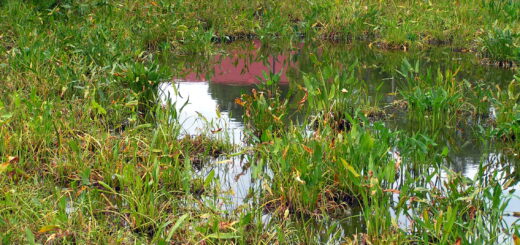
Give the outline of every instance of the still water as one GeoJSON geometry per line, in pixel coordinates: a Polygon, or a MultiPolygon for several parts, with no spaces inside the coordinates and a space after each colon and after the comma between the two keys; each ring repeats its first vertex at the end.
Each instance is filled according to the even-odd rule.
{"type": "MultiPolygon", "coordinates": [[[[242,116],[244,112],[234,101],[243,93],[249,93],[262,78],[270,73],[279,73],[282,90],[287,90],[290,84],[301,84],[302,74],[316,72],[311,60],[313,55],[324,57],[336,67],[345,67],[357,61],[362,68],[356,74],[359,81],[363,83],[369,96],[379,101],[382,105],[391,103],[395,99],[394,94],[399,88],[398,75],[395,69],[400,67],[404,58],[412,62],[419,61],[421,70],[432,69],[460,69],[458,75],[459,79],[471,82],[483,82],[495,86],[503,86],[513,79],[513,71],[480,65],[474,54],[457,53],[445,48],[433,48],[415,52],[385,51],[370,49],[367,44],[353,45],[323,44],[316,46],[301,44],[284,49],[268,47],[258,42],[251,42],[222,46],[222,54],[209,57],[179,59],[175,62],[182,63],[184,72],[178,75],[174,82],[162,84],[160,88],[163,102],[170,100],[175,102],[178,109],[182,109],[180,116],[184,134],[194,135],[209,130],[224,129],[235,145],[245,147],[242,142],[244,131],[242,116]]],[[[496,162],[503,166],[507,165],[514,166],[518,163],[518,157],[509,158],[504,156],[496,147],[480,143],[470,132],[469,128],[464,128],[448,138],[446,144],[451,148],[447,164],[451,169],[470,178],[476,175],[480,163],[496,162]]],[[[204,176],[213,171],[223,189],[227,190],[222,201],[223,206],[230,211],[248,203],[248,196],[255,187],[247,158],[234,157],[230,159],[217,159],[207,164],[198,174],[204,176]]],[[[332,220],[331,223],[339,223],[340,236],[364,231],[355,209],[347,218],[332,220]]],[[[399,119],[386,122],[390,128],[407,130],[406,123],[399,119]]],[[[520,211],[520,199],[515,197],[509,202],[508,212],[520,211]]],[[[504,217],[510,225],[517,220],[513,217],[504,217]]],[[[408,221],[400,216],[399,221],[404,226],[408,221]]],[[[509,189],[518,189],[518,184],[509,189]]]]}

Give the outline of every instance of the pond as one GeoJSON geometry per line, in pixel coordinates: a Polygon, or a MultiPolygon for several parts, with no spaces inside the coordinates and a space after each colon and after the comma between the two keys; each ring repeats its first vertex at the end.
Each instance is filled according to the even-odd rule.
{"type": "MultiPolygon", "coordinates": [[[[460,70],[456,77],[469,82],[482,82],[495,86],[504,86],[513,79],[513,71],[480,64],[474,54],[454,52],[448,48],[435,47],[413,52],[372,50],[369,44],[343,44],[327,43],[316,46],[302,43],[283,48],[267,46],[255,41],[222,46],[222,53],[209,57],[178,57],[174,62],[181,64],[184,72],[178,75],[174,83],[163,83],[160,89],[163,103],[169,100],[176,102],[177,108],[182,110],[179,118],[185,134],[194,135],[211,130],[224,129],[228,134],[228,139],[240,148],[247,147],[243,141],[244,133],[243,108],[234,102],[244,93],[250,93],[262,79],[270,74],[279,74],[281,90],[285,93],[296,84],[301,84],[302,74],[317,72],[311,61],[313,54],[325,62],[331,62],[338,70],[357,62],[362,67],[355,74],[370,101],[381,106],[391,105],[399,88],[399,75],[396,71],[396,67],[400,67],[404,58],[412,63],[419,62],[421,70],[460,70]]],[[[471,125],[462,125],[456,129],[448,131],[440,144],[445,144],[450,150],[445,164],[452,170],[471,178],[477,173],[480,165],[491,163],[498,166],[517,166],[519,157],[505,156],[495,143],[485,144],[472,133],[471,125]]],[[[206,176],[213,171],[222,188],[228,191],[222,196],[223,207],[231,211],[248,204],[252,190],[262,188],[252,179],[252,174],[247,157],[215,158],[197,173],[202,176],[206,176]]],[[[359,214],[360,210],[353,208],[348,214],[326,221],[325,226],[336,226],[340,236],[363,232],[365,228],[359,214]]],[[[388,127],[395,130],[411,131],[415,130],[403,115],[383,120],[388,127]]],[[[513,197],[508,205],[507,213],[520,211],[520,199],[513,197]]],[[[399,217],[400,225],[405,226],[409,225],[406,217],[399,217]]],[[[517,175],[514,168],[502,169],[512,175],[517,175]]],[[[510,225],[517,220],[509,215],[506,220],[510,225]]],[[[323,227],[322,221],[317,220],[315,226],[323,227]]],[[[520,185],[514,185],[507,190],[517,189],[520,185]]],[[[329,234],[323,234],[325,240],[330,239],[329,234]]],[[[440,180],[445,177],[442,170],[440,180]]]]}

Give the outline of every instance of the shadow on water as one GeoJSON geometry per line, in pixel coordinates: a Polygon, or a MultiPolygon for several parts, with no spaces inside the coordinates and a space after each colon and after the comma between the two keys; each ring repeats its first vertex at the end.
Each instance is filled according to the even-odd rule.
{"type": "MultiPolygon", "coordinates": [[[[405,58],[411,61],[420,61],[420,69],[449,69],[454,70],[461,68],[457,78],[473,82],[484,82],[492,86],[505,86],[513,77],[513,71],[500,69],[493,67],[482,66],[473,54],[456,53],[446,48],[432,48],[415,52],[383,51],[369,48],[367,44],[353,45],[344,45],[328,43],[313,45],[302,44],[290,47],[282,51],[278,49],[272,50],[258,41],[223,46],[220,54],[210,57],[177,57],[167,62],[176,62],[180,71],[174,82],[161,85],[163,103],[169,94],[171,101],[176,101],[179,109],[185,104],[179,119],[183,126],[186,134],[196,134],[208,129],[224,128],[230,133],[234,143],[243,146],[242,139],[244,127],[242,118],[244,110],[234,102],[241,94],[250,92],[265,74],[277,73],[281,74],[281,86],[283,91],[288,91],[290,87],[298,84],[303,85],[302,79],[303,74],[316,72],[311,55],[315,54],[324,62],[329,62],[340,70],[357,61],[361,68],[356,71],[356,76],[363,85],[368,96],[383,104],[390,104],[395,98],[394,93],[400,88],[397,71],[405,58]],[[174,85],[180,94],[175,93],[174,85]]],[[[469,128],[462,127],[448,132],[439,139],[450,148],[450,155],[446,164],[453,170],[471,178],[475,175],[481,162],[511,162],[511,167],[516,165],[515,159],[507,159],[492,145],[485,145],[474,136],[469,128]]],[[[249,165],[244,159],[234,157],[229,160],[225,159],[214,160],[198,173],[203,176],[214,173],[225,192],[226,209],[233,210],[248,202],[248,197],[255,188],[260,189],[254,182],[249,165]]],[[[332,220],[329,225],[337,225],[342,236],[361,232],[365,229],[358,210],[351,210],[350,218],[332,220]]],[[[388,127],[401,130],[409,130],[405,119],[399,118],[387,123],[388,127]]],[[[513,208],[520,207],[520,199],[512,198],[507,211],[520,211],[513,208]]],[[[320,221],[316,221],[316,226],[321,227],[320,221]]]]}

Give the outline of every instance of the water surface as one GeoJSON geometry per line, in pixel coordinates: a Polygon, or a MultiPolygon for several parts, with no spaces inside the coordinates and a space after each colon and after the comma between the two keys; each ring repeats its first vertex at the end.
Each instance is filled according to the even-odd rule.
{"type": "MultiPolygon", "coordinates": [[[[434,48],[413,52],[371,50],[366,44],[354,45],[322,44],[317,46],[301,44],[282,50],[271,50],[257,41],[240,45],[222,46],[223,53],[210,58],[206,57],[199,60],[192,58],[182,61],[184,71],[179,75],[174,83],[163,84],[160,89],[164,92],[163,101],[168,94],[176,102],[179,109],[187,102],[180,115],[180,120],[183,124],[184,134],[197,134],[208,129],[224,128],[230,134],[234,144],[241,145],[244,127],[242,118],[244,111],[234,101],[243,93],[249,93],[266,74],[275,73],[280,74],[281,87],[286,91],[291,84],[302,84],[302,74],[317,72],[312,60],[314,56],[340,69],[356,62],[362,67],[356,74],[359,82],[363,84],[369,97],[376,99],[383,105],[390,103],[395,99],[394,93],[399,89],[399,76],[395,69],[401,66],[403,59],[407,59],[412,63],[419,61],[421,70],[449,69],[454,70],[460,69],[457,78],[471,82],[483,82],[493,86],[503,86],[513,80],[513,71],[487,66],[482,66],[473,54],[456,53],[446,48],[434,48]],[[174,85],[180,94],[175,93],[174,85]]],[[[518,159],[504,156],[499,149],[492,145],[483,145],[471,132],[470,128],[466,126],[450,133],[445,142],[451,149],[446,166],[472,179],[477,172],[480,164],[493,162],[502,166],[516,166],[518,159]]],[[[213,171],[218,178],[220,185],[229,190],[225,195],[228,201],[225,206],[230,211],[248,202],[247,197],[253,187],[253,179],[246,159],[234,157],[230,159],[218,159],[211,162],[197,174],[206,176],[213,171]]],[[[353,210],[350,215],[355,217],[333,220],[328,224],[339,223],[338,228],[341,235],[355,234],[364,230],[358,214],[359,210],[353,210]]],[[[407,130],[406,121],[398,119],[386,123],[392,129],[407,130]]],[[[507,208],[508,212],[520,211],[520,199],[514,197],[507,208]]],[[[517,218],[505,217],[509,224],[515,222],[517,218]]],[[[406,226],[407,220],[402,217],[398,220],[406,226]]],[[[518,189],[518,184],[509,189],[518,189]]],[[[506,171],[515,172],[514,167],[506,171]]]]}

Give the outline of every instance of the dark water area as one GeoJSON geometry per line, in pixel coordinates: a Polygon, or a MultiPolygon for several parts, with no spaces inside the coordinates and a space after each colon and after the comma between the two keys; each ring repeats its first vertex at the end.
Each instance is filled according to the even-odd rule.
{"type": "MultiPolygon", "coordinates": [[[[361,69],[357,70],[355,75],[369,97],[375,100],[382,105],[387,105],[396,99],[395,93],[400,87],[402,82],[397,71],[405,59],[414,64],[419,61],[421,71],[432,70],[459,70],[457,78],[471,82],[481,82],[489,85],[503,87],[513,79],[513,71],[480,64],[474,54],[453,52],[448,48],[435,47],[413,52],[372,50],[366,43],[354,45],[328,43],[317,45],[298,44],[284,48],[271,48],[256,41],[245,43],[235,43],[231,45],[223,45],[220,54],[208,57],[177,57],[175,61],[183,72],[176,75],[175,83],[165,83],[161,87],[163,101],[169,100],[176,101],[179,109],[185,102],[189,103],[183,108],[180,118],[186,134],[195,134],[208,129],[225,128],[234,144],[241,145],[244,127],[242,118],[244,110],[234,102],[243,93],[249,93],[264,76],[274,72],[280,74],[280,87],[285,92],[295,85],[303,85],[302,78],[304,74],[317,72],[314,57],[318,57],[318,62],[326,62],[341,72],[356,61],[361,69]]],[[[519,157],[510,157],[503,155],[497,146],[485,143],[475,137],[468,125],[446,133],[443,143],[451,148],[446,165],[451,169],[473,179],[481,163],[496,163],[501,166],[517,166],[519,157]]],[[[229,190],[225,203],[230,211],[248,203],[247,197],[252,189],[260,189],[252,182],[252,172],[249,168],[247,159],[235,157],[229,159],[217,159],[198,173],[203,176],[213,171],[222,185],[229,190]]],[[[326,222],[326,226],[337,225],[340,235],[355,234],[364,230],[358,210],[351,210],[351,214],[342,219],[333,219],[326,222]]],[[[404,118],[395,118],[386,122],[387,126],[393,129],[407,130],[408,125],[404,118]]],[[[510,201],[507,212],[520,211],[520,199],[515,197],[510,201]]],[[[504,171],[511,175],[517,175],[513,167],[504,167],[504,171]]],[[[516,219],[506,217],[509,223],[513,223],[516,219]]],[[[399,218],[399,221],[406,225],[406,220],[399,218]]]]}

